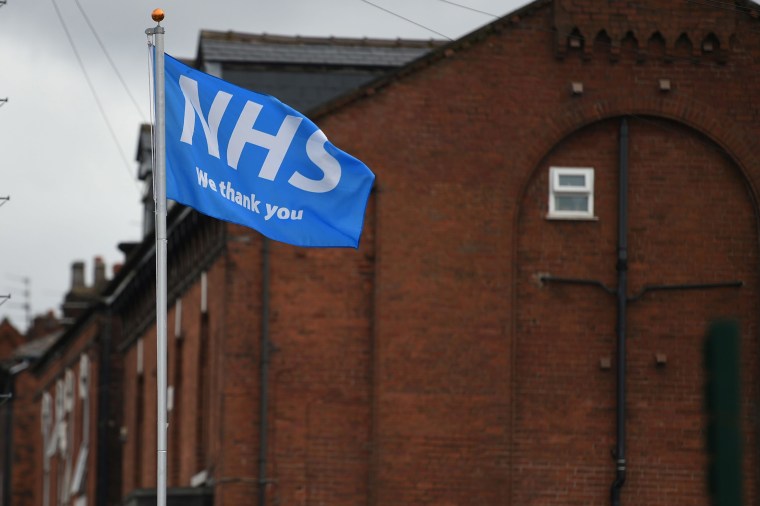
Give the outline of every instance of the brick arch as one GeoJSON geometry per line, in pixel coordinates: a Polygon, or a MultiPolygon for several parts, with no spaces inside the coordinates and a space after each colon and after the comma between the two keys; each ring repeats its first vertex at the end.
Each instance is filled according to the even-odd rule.
{"type": "MultiPolygon", "coordinates": [[[[644,98],[627,96],[609,98],[592,102],[586,102],[582,99],[574,105],[559,111],[529,135],[533,141],[526,150],[523,166],[530,167],[530,171],[524,175],[520,185],[517,202],[521,202],[533,176],[543,160],[552,149],[574,133],[594,123],[618,117],[629,116],[649,116],[672,120],[688,127],[700,133],[722,148],[740,170],[750,190],[755,211],[756,220],[760,220],[758,213],[760,198],[758,187],[760,180],[760,162],[755,155],[758,145],[735,124],[734,120],[721,114],[705,104],[679,97],[661,97],[644,98]]],[[[521,205],[517,205],[513,225],[517,226],[521,205]]]]}
{"type": "MultiPolygon", "coordinates": [[[[516,407],[520,394],[517,362],[521,344],[531,340],[522,337],[518,330],[522,302],[518,282],[525,283],[525,272],[521,274],[520,243],[521,239],[520,218],[525,209],[526,194],[533,183],[539,169],[543,166],[555,148],[581,130],[601,122],[625,116],[646,116],[670,120],[721,147],[728,159],[727,164],[739,168],[739,173],[734,172],[743,182],[750,194],[746,209],[751,208],[755,216],[747,217],[746,226],[751,227],[754,220],[755,236],[749,240],[757,242],[757,226],[760,221],[759,213],[757,183],[760,173],[760,165],[752,155],[757,143],[736,127],[734,121],[701,104],[674,96],[662,96],[653,98],[620,97],[585,103],[581,97],[568,107],[557,110],[553,118],[547,118],[541,127],[528,132],[531,142],[517,163],[526,169],[522,172],[513,219],[514,239],[511,244],[512,271],[511,300],[515,301],[511,307],[511,333],[510,352],[512,362],[510,372],[510,400],[516,407]]],[[[519,425],[516,421],[521,414],[513,411],[510,429],[510,458],[517,459],[515,442],[519,440],[519,425]]],[[[519,490],[521,473],[510,468],[510,493],[514,499],[515,490],[519,490]]],[[[756,310],[757,302],[756,297],[751,303],[756,310]]],[[[752,339],[756,339],[757,334],[753,333],[752,339]]]]}

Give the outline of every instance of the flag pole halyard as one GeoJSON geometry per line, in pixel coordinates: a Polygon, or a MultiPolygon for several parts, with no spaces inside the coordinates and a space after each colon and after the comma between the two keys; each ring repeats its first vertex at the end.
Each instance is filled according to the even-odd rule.
{"type": "Polygon", "coordinates": [[[167,472],[167,243],[166,222],[167,210],[166,187],[165,103],[164,40],[164,28],[159,25],[164,18],[164,11],[156,8],[151,15],[157,26],[146,30],[147,35],[154,35],[155,53],[154,59],[155,115],[154,144],[155,160],[154,164],[156,262],[156,314],[157,338],[157,506],[166,506],[167,472]]]}

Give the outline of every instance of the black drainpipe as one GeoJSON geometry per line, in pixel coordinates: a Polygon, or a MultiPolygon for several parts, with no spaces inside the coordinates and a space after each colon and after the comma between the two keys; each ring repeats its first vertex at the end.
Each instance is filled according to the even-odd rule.
{"type": "Polygon", "coordinates": [[[270,358],[269,323],[270,286],[269,247],[269,239],[262,237],[262,296],[260,354],[260,408],[259,419],[260,423],[259,434],[260,438],[259,449],[259,487],[258,491],[259,497],[258,506],[266,506],[267,466],[267,451],[268,443],[267,439],[268,429],[267,417],[268,413],[268,374],[270,358]]]}
{"type": "Polygon", "coordinates": [[[617,270],[618,274],[617,289],[617,323],[616,327],[617,339],[617,423],[615,456],[616,462],[616,477],[611,488],[611,506],[620,506],[620,492],[626,478],[625,434],[626,402],[626,342],[628,257],[627,253],[628,211],[628,127],[627,118],[622,118],[620,128],[619,151],[619,177],[617,270]]]}
{"type": "Polygon", "coordinates": [[[540,276],[541,282],[580,285],[600,288],[609,294],[615,295],[617,299],[617,321],[616,325],[617,343],[617,369],[616,446],[614,452],[616,463],[616,476],[610,490],[612,506],[619,506],[621,489],[625,483],[627,462],[625,453],[626,419],[626,346],[627,304],[638,301],[647,293],[657,291],[690,290],[701,290],[725,288],[738,288],[744,286],[741,280],[685,284],[667,284],[645,285],[637,294],[627,297],[628,256],[627,252],[628,216],[628,149],[629,139],[627,118],[622,118],[620,126],[619,151],[618,245],[616,267],[618,274],[616,289],[608,287],[601,281],[590,279],[556,277],[546,274],[540,276]]]}

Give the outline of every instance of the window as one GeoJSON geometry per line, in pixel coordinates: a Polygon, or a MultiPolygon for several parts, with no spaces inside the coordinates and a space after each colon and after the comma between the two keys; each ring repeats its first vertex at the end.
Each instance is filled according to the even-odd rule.
{"type": "Polygon", "coordinates": [[[548,218],[561,219],[594,219],[594,168],[587,168],[550,167],[549,209],[548,218]]]}

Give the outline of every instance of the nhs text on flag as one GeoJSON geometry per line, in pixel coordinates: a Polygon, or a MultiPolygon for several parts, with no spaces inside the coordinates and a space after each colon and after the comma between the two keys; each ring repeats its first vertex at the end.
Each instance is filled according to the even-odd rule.
{"type": "Polygon", "coordinates": [[[270,238],[298,246],[358,247],[365,210],[374,175],[363,163],[332,145],[322,131],[306,117],[272,97],[246,90],[188,67],[167,55],[165,62],[166,76],[166,135],[167,197],[192,207],[205,214],[253,228],[270,238]]]}

